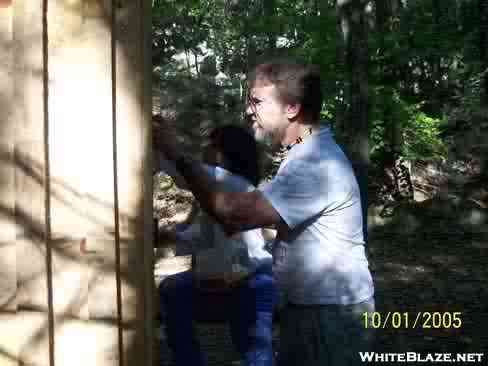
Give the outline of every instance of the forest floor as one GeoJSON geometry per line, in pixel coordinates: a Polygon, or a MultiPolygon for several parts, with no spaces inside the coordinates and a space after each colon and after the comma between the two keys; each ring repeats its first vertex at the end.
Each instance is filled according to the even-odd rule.
{"type": "MultiPolygon", "coordinates": [[[[467,352],[488,352],[488,337],[485,330],[488,326],[488,268],[486,264],[486,255],[488,248],[488,226],[486,222],[486,212],[462,209],[452,202],[433,201],[428,205],[412,205],[394,217],[369,226],[368,254],[375,285],[376,310],[381,316],[381,323],[376,331],[376,352],[442,352],[446,353],[467,352]],[[466,225],[466,220],[471,214],[471,221],[479,224],[466,225]],[[460,323],[454,317],[459,317],[460,323]],[[389,320],[385,323],[389,313],[389,320]]],[[[192,196],[174,187],[166,188],[166,194],[155,193],[156,210],[161,228],[170,228],[179,222],[184,222],[190,211],[192,196]]],[[[230,365],[235,356],[228,339],[224,341],[226,324],[209,326],[215,331],[199,328],[209,354],[213,353],[213,365],[230,365]]],[[[173,243],[165,242],[166,250],[159,249],[155,272],[157,278],[189,268],[189,257],[178,253],[173,243]]]]}
{"type": "Polygon", "coordinates": [[[488,268],[486,264],[486,255],[488,248],[488,232],[468,232],[461,230],[450,221],[439,219],[432,221],[423,221],[423,228],[418,228],[413,234],[401,234],[380,229],[370,232],[369,256],[375,284],[376,309],[381,315],[383,324],[377,331],[377,350],[387,352],[488,352],[488,339],[485,330],[488,325],[488,287],[488,268]],[[402,320],[392,325],[392,314],[396,312],[402,314],[402,320]],[[454,312],[459,312],[460,326],[454,321],[454,312]],[[382,328],[388,312],[390,312],[390,321],[382,328]],[[419,319],[414,329],[415,320],[420,312],[419,319]],[[404,313],[408,313],[408,320],[405,319],[404,313]]]}

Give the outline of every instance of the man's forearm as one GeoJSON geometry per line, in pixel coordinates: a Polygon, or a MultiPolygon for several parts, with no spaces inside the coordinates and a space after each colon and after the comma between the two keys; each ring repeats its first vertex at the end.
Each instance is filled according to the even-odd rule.
{"type": "Polygon", "coordinates": [[[189,189],[193,194],[203,210],[220,222],[220,218],[223,214],[217,202],[217,184],[214,180],[210,178],[208,174],[198,162],[182,156],[176,159],[175,164],[178,171],[182,176],[187,184],[189,189]]]}
{"type": "Polygon", "coordinates": [[[253,222],[248,217],[255,217],[256,213],[250,196],[243,192],[226,192],[220,191],[218,185],[207,173],[200,164],[189,159],[179,158],[176,163],[177,168],[187,183],[191,192],[192,192],[202,208],[220,224],[227,235],[230,236],[238,232],[252,229],[260,226],[253,222]]]}
{"type": "Polygon", "coordinates": [[[258,191],[246,192],[226,192],[220,191],[218,183],[210,177],[200,163],[181,157],[176,159],[176,167],[187,183],[191,192],[192,192],[202,208],[220,224],[227,235],[231,235],[237,232],[245,231],[261,227],[273,225],[282,225],[282,219],[276,211],[262,196],[258,191]]]}

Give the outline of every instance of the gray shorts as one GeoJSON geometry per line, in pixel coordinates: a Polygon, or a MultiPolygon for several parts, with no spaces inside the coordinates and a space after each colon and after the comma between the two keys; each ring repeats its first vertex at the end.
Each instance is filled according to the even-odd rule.
{"type": "Polygon", "coordinates": [[[359,352],[366,351],[372,351],[374,336],[372,329],[365,329],[364,313],[367,312],[369,317],[375,308],[374,297],[361,303],[352,305],[298,305],[288,304],[280,311],[280,336],[277,366],[339,366],[364,364],[360,360],[359,352]]]}

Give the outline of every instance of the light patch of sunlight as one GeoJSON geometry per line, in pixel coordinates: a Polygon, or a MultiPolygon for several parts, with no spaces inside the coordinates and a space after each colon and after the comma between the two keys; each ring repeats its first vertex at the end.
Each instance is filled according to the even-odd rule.
{"type": "Polygon", "coordinates": [[[155,264],[155,275],[157,280],[159,281],[166,276],[171,275],[185,271],[189,270],[191,266],[191,256],[173,256],[175,257],[165,258],[159,259],[155,264]]]}
{"type": "Polygon", "coordinates": [[[284,47],[290,44],[290,40],[286,37],[282,36],[278,36],[276,42],[277,47],[284,47]]]}
{"type": "Polygon", "coordinates": [[[374,9],[373,2],[372,3],[371,1],[367,3],[365,7],[365,12],[366,14],[370,14],[372,13],[374,9]]]}
{"type": "Polygon", "coordinates": [[[188,215],[186,212],[177,212],[171,217],[171,221],[178,223],[182,223],[187,219],[188,215]]]}
{"type": "MultiPolygon", "coordinates": [[[[0,8],[0,33],[4,38],[6,34],[11,35],[12,33],[12,25],[13,27],[12,18],[13,10],[11,5],[12,4],[8,2],[1,7],[0,8]]],[[[1,6],[1,1],[0,4],[1,6]]]]}
{"type": "MultiPolygon", "coordinates": [[[[192,75],[196,76],[195,62],[197,62],[200,66],[205,57],[215,55],[214,49],[209,49],[205,40],[196,46],[201,50],[196,56],[196,61],[195,59],[195,55],[192,54],[188,55],[183,51],[176,54],[171,59],[182,64],[185,65],[189,62],[190,68],[189,70],[192,75]]],[[[219,63],[219,60],[216,62],[219,63]]]]}
{"type": "MultiPolygon", "coordinates": [[[[26,364],[32,365],[39,364],[47,364],[48,337],[47,314],[39,312],[18,312],[16,313],[0,313],[0,324],[2,324],[2,330],[0,333],[0,339],[1,351],[16,359],[15,365],[20,364],[19,360],[26,364]]],[[[4,365],[2,357],[0,355],[0,364],[4,365]]]]}
{"type": "Polygon", "coordinates": [[[77,320],[67,320],[62,322],[56,330],[56,334],[55,343],[57,352],[55,360],[56,365],[84,366],[102,364],[113,364],[113,360],[118,359],[117,332],[116,324],[90,322],[86,322],[77,320]]]}
{"type": "Polygon", "coordinates": [[[70,177],[75,181],[83,178],[83,186],[87,187],[90,192],[95,192],[102,187],[102,191],[112,194],[112,172],[109,168],[113,166],[112,155],[112,115],[111,111],[112,99],[111,81],[106,72],[110,70],[99,65],[108,62],[101,59],[106,55],[96,51],[96,47],[89,46],[85,48],[74,48],[67,50],[68,58],[59,58],[60,63],[55,68],[59,76],[55,81],[52,112],[54,122],[53,137],[56,141],[52,157],[60,160],[60,168],[65,176],[70,177]],[[89,171],[92,176],[86,176],[89,171]]]}
{"type": "Polygon", "coordinates": [[[63,203],[57,204],[58,215],[53,216],[56,234],[68,236],[77,231],[80,226],[86,229],[86,225],[91,225],[90,231],[100,231],[100,226],[112,225],[113,221],[113,190],[112,97],[112,85],[110,75],[110,54],[108,44],[110,37],[107,29],[93,29],[93,33],[88,40],[74,38],[55,53],[51,58],[50,93],[50,166],[53,179],[53,188],[64,189],[67,196],[63,203]],[[83,206],[80,199],[87,193],[94,201],[83,206]],[[86,210],[87,221],[81,224],[79,212],[86,210]],[[55,182],[61,182],[56,187],[55,182]]]}
{"type": "Polygon", "coordinates": [[[469,213],[463,218],[462,223],[465,224],[472,225],[474,226],[483,224],[486,220],[486,213],[479,209],[471,209],[469,213]]]}
{"type": "Polygon", "coordinates": [[[407,265],[399,263],[386,263],[384,266],[386,269],[394,273],[395,277],[402,281],[407,282],[413,282],[423,277],[428,274],[433,272],[432,270],[420,265],[407,265]]]}
{"type": "Polygon", "coordinates": [[[439,264],[449,266],[456,264],[458,261],[458,257],[453,255],[434,255],[430,258],[432,258],[432,263],[435,264],[439,264]]]}

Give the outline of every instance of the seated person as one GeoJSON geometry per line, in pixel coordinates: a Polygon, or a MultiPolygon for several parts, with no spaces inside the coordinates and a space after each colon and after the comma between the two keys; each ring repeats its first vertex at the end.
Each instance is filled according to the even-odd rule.
{"type": "MultiPolygon", "coordinates": [[[[230,326],[232,340],[245,366],[272,366],[272,313],[275,291],[272,275],[272,261],[271,254],[265,250],[265,242],[260,229],[246,231],[228,239],[218,224],[205,214],[202,215],[199,243],[218,251],[229,252],[227,246],[241,244],[237,262],[234,252],[232,268],[239,267],[238,271],[246,275],[230,287],[230,295],[226,313],[230,326]]],[[[159,289],[163,317],[165,321],[168,346],[173,351],[175,366],[202,366],[207,364],[193,331],[193,321],[192,317],[195,291],[199,279],[205,278],[205,274],[196,275],[195,271],[187,271],[166,277],[161,283],[159,289]]],[[[223,188],[230,191],[252,191],[259,181],[257,145],[252,135],[242,128],[235,126],[223,126],[215,129],[210,135],[210,143],[204,154],[205,167],[223,188]]],[[[186,235],[180,232],[177,237],[186,241],[193,240],[195,235],[186,235]]]]}

